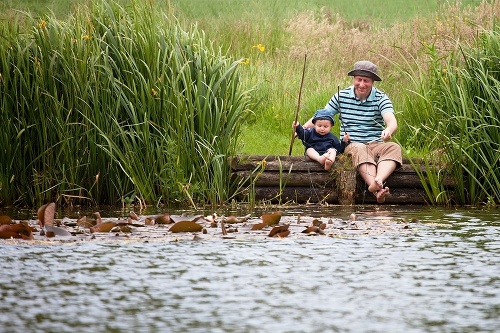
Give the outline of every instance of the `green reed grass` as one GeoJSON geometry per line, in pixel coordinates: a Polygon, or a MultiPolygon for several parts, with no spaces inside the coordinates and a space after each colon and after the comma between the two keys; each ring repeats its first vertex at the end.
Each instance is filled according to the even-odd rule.
{"type": "MultiPolygon", "coordinates": [[[[458,43],[457,52],[441,58],[432,48],[430,70],[432,79],[425,81],[425,85],[416,86],[417,103],[427,106],[422,109],[426,116],[416,112],[416,117],[408,120],[416,128],[423,118],[427,118],[420,128],[422,133],[416,134],[421,140],[420,144],[428,151],[435,151],[446,164],[446,168],[455,182],[453,200],[459,204],[477,204],[491,202],[500,203],[500,121],[498,110],[500,110],[500,34],[496,29],[481,32],[474,44],[458,43]]],[[[432,191],[439,191],[442,185],[436,172],[426,180],[431,182],[432,191]]]]}
{"type": "Polygon", "coordinates": [[[239,129],[250,109],[253,97],[242,86],[238,75],[239,63],[212,46],[201,31],[194,27],[189,31],[183,30],[173,17],[147,4],[134,3],[125,9],[114,2],[95,1],[82,8],[63,22],[51,16],[36,20],[29,16],[33,28],[18,37],[13,35],[20,27],[12,24],[1,28],[7,37],[1,40],[3,52],[0,58],[2,119],[7,126],[2,137],[1,176],[2,204],[23,203],[33,205],[49,200],[93,203],[124,203],[132,198],[149,204],[161,201],[171,204],[189,202],[218,204],[226,200],[231,193],[227,157],[235,154],[239,129]]]}

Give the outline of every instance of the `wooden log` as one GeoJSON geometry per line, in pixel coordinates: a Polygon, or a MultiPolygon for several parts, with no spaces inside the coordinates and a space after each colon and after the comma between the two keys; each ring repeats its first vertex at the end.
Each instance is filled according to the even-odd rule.
{"type": "MultiPolygon", "coordinates": [[[[241,182],[242,185],[249,185],[251,181],[255,181],[255,186],[288,186],[297,187],[320,186],[331,187],[346,186],[341,184],[346,182],[350,177],[354,176],[357,183],[364,184],[362,178],[357,173],[355,169],[336,169],[331,173],[318,171],[314,172],[295,171],[288,173],[281,173],[272,171],[268,171],[260,173],[253,173],[250,171],[237,171],[233,173],[233,178],[241,182]]],[[[420,179],[416,173],[403,173],[395,172],[387,179],[386,186],[393,187],[410,187],[423,188],[420,179]]]]}
{"type": "Polygon", "coordinates": [[[255,186],[273,186],[275,187],[284,186],[298,187],[319,186],[335,187],[336,182],[333,174],[324,172],[307,172],[299,171],[301,172],[282,173],[271,171],[265,172],[258,174],[254,174],[250,171],[237,171],[233,173],[245,185],[249,185],[252,179],[255,181],[255,186]]]}
{"type": "Polygon", "coordinates": [[[287,187],[281,190],[276,187],[255,187],[255,200],[262,201],[269,201],[273,203],[285,203],[289,202],[300,203],[338,203],[338,195],[336,190],[331,188],[313,187],[287,187]]]}
{"type": "Polygon", "coordinates": [[[338,176],[336,177],[338,181],[337,183],[338,197],[339,204],[344,205],[353,205],[355,202],[355,195],[357,179],[357,173],[354,168],[350,170],[341,169],[336,172],[338,176]]]}
{"type": "MultiPolygon", "coordinates": [[[[257,187],[255,190],[255,200],[260,201],[267,201],[271,203],[278,203],[282,204],[290,202],[301,204],[313,203],[344,204],[339,201],[339,196],[336,190],[331,188],[297,187],[288,187],[281,190],[275,187],[257,187]]],[[[425,204],[429,201],[423,189],[412,189],[396,188],[391,190],[391,195],[386,198],[386,204],[425,204]]],[[[354,193],[354,204],[377,204],[376,199],[368,190],[364,195],[362,191],[354,193]]],[[[239,199],[247,199],[243,196],[240,196],[239,199]]]]}
{"type": "MultiPolygon", "coordinates": [[[[240,199],[250,198],[251,194],[256,201],[269,201],[275,203],[293,202],[298,203],[329,203],[347,205],[352,205],[356,203],[376,203],[375,197],[367,191],[367,187],[357,170],[353,167],[349,157],[345,155],[339,155],[330,171],[325,171],[320,164],[303,156],[279,156],[244,155],[233,157],[230,161],[233,172],[232,177],[241,185],[251,185],[247,190],[253,189],[253,193],[241,193],[240,199]]],[[[385,201],[390,204],[426,204],[427,198],[420,177],[426,177],[426,163],[413,159],[413,165],[405,158],[403,166],[397,169],[387,180],[385,185],[390,188],[391,194],[385,201]]],[[[449,190],[453,188],[453,180],[447,176],[442,184],[449,190]]]]}
{"type": "MultiPolygon", "coordinates": [[[[267,171],[279,171],[283,172],[296,171],[314,171],[327,173],[320,164],[304,156],[274,156],[252,155],[239,155],[230,159],[230,163],[231,169],[235,171],[244,170],[267,171]]],[[[339,155],[336,160],[331,170],[342,168],[353,168],[350,159],[345,155],[339,155]]],[[[408,159],[403,159],[403,165],[394,172],[401,173],[412,173],[417,172],[408,159]]],[[[418,164],[419,171],[420,171],[425,173],[426,169],[424,164],[418,164]]]]}
{"type": "MultiPolygon", "coordinates": [[[[423,189],[405,188],[395,188],[390,190],[391,195],[386,198],[385,204],[426,204],[428,201],[426,193],[423,189]]],[[[360,191],[356,192],[355,199],[356,203],[361,204],[376,204],[377,202],[375,196],[366,189],[366,192],[360,191]]]]}

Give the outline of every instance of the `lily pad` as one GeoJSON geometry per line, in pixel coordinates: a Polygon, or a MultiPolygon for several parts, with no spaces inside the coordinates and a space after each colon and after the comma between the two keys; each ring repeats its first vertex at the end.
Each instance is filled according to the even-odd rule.
{"type": "MultiPolygon", "coordinates": [[[[285,231],[289,231],[289,224],[285,224],[285,225],[278,226],[273,228],[270,232],[268,236],[269,237],[273,237],[282,233],[284,234],[285,231]]],[[[285,237],[290,233],[288,232],[285,237]]]]}
{"type": "Polygon", "coordinates": [[[279,211],[274,213],[268,214],[263,214],[262,217],[262,221],[268,225],[270,226],[273,225],[278,224],[283,214],[281,211],[279,211]]]}
{"type": "Polygon", "coordinates": [[[110,221],[107,221],[96,224],[94,227],[89,228],[92,233],[101,232],[109,232],[118,224],[115,222],[110,221]]]}
{"type": "Polygon", "coordinates": [[[0,215],[0,225],[9,224],[13,223],[12,222],[12,218],[10,216],[4,215],[0,215]]]}
{"type": "Polygon", "coordinates": [[[202,230],[203,229],[202,225],[199,224],[193,221],[179,221],[174,224],[169,230],[169,231],[173,233],[186,232],[198,232],[202,230]]]}
{"type": "Polygon", "coordinates": [[[42,228],[47,225],[49,226],[53,226],[54,224],[55,207],[55,203],[51,202],[53,203],[49,203],[42,206],[38,209],[37,215],[40,225],[42,228]]]}

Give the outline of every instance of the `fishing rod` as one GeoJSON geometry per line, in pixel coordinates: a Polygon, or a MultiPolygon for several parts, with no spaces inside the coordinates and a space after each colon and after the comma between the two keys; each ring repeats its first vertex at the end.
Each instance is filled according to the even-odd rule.
{"type": "Polygon", "coordinates": [[[341,122],[342,128],[344,132],[344,135],[347,134],[345,127],[344,121],[342,115],[340,104],[340,85],[338,85],[338,104],[339,118],[341,122]]]}
{"type": "MultiPolygon", "coordinates": [[[[300,86],[299,90],[297,107],[295,115],[294,122],[297,122],[298,118],[298,115],[300,108],[302,91],[305,73],[307,54],[305,54],[304,57],[304,61],[302,75],[300,86]]],[[[290,145],[289,149],[289,153],[288,155],[290,156],[292,152],[294,140],[295,138],[295,128],[292,127],[292,133],[290,145]]]]}

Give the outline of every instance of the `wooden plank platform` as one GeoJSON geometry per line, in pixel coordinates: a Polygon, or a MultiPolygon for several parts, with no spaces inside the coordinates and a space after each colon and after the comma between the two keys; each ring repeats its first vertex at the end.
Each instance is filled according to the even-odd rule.
{"type": "MultiPolygon", "coordinates": [[[[345,205],[362,204],[376,204],[376,199],[367,189],[363,180],[353,166],[351,160],[345,155],[338,156],[333,167],[330,171],[325,171],[322,166],[304,156],[273,156],[251,155],[239,155],[230,159],[233,180],[247,187],[238,197],[242,200],[253,195],[254,201],[267,201],[273,203],[324,203],[345,205]]],[[[404,159],[403,166],[394,172],[387,180],[386,185],[390,188],[391,194],[386,200],[386,204],[427,204],[427,196],[417,172],[408,160],[404,159]]],[[[424,164],[418,164],[419,172],[425,175],[426,170],[424,164]]],[[[452,189],[453,185],[449,180],[445,186],[452,189]]]]}

